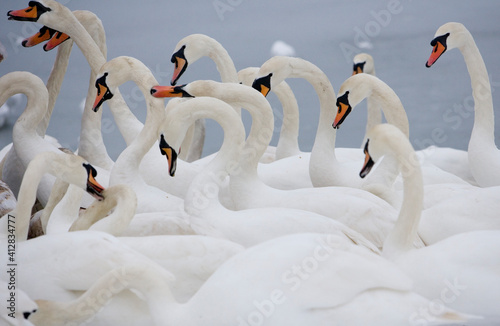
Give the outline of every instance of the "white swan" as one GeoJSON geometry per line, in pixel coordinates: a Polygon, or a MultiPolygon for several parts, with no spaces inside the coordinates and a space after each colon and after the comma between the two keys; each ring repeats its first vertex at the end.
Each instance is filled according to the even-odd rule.
{"type": "MultiPolygon", "coordinates": [[[[293,205],[277,207],[264,207],[231,211],[222,206],[218,198],[220,188],[224,187],[226,177],[229,173],[230,179],[248,174],[243,171],[246,157],[241,151],[245,151],[243,147],[244,137],[244,129],[241,121],[236,114],[232,114],[229,105],[214,98],[208,97],[197,97],[173,107],[169,110],[164,126],[160,146],[167,157],[171,165],[175,167],[176,152],[186,128],[193,120],[201,117],[214,119],[220,124],[224,131],[224,143],[216,156],[193,181],[185,198],[185,209],[189,216],[190,224],[195,232],[212,236],[221,237],[248,246],[282,235],[300,232],[324,232],[337,234],[348,243],[357,243],[377,251],[374,246],[360,235],[343,224],[321,215],[302,210],[292,209],[293,205]]],[[[213,89],[226,90],[225,94],[238,100],[242,107],[250,107],[245,101],[245,92],[237,91],[239,88],[258,95],[261,101],[268,103],[260,94],[248,86],[210,81],[197,81],[188,85],[213,86],[213,89]]],[[[250,133],[246,144],[259,141],[255,134],[250,133]]],[[[258,154],[249,160],[258,161],[258,154]]],[[[233,200],[237,200],[238,193],[233,193],[233,200]]],[[[255,121],[254,130],[260,130],[255,121]]],[[[231,185],[231,192],[235,191],[231,185]]],[[[268,121],[264,114],[263,119],[268,121]]],[[[272,115],[270,111],[271,119],[272,126],[272,115]]]]}
{"type": "MultiPolygon", "coordinates": [[[[0,96],[0,103],[4,103],[5,99],[16,93],[22,93],[27,96],[28,102],[25,109],[16,122],[13,129],[13,148],[22,165],[18,164],[17,169],[24,170],[33,158],[39,153],[49,151],[58,153],[62,152],[51,143],[43,138],[38,134],[37,129],[45,114],[47,109],[48,95],[47,89],[40,78],[28,72],[18,72],[12,72],[0,77],[0,89],[2,89],[0,96]]],[[[43,206],[47,203],[51,188],[54,182],[54,178],[50,176],[45,176],[40,183],[37,194],[37,198],[43,206]]],[[[107,186],[109,174],[106,170],[96,167],[99,173],[103,185],[107,186]]],[[[4,165],[4,178],[15,194],[13,187],[6,179],[9,175],[6,170],[6,165],[4,165]]],[[[88,204],[88,196],[85,203],[88,204]]]]}
{"type": "MultiPolygon", "coordinates": [[[[297,101],[293,92],[289,85],[284,81],[271,90],[275,94],[281,103],[283,112],[282,119],[282,124],[279,135],[279,139],[275,149],[274,158],[271,157],[268,161],[278,160],[286,157],[298,155],[302,153],[299,148],[298,140],[299,132],[299,110],[297,101]]],[[[245,85],[251,86],[259,69],[258,67],[249,67],[238,71],[238,79],[245,85]]],[[[267,149],[265,155],[269,152],[267,149]]]]}
{"type": "Polygon", "coordinates": [[[6,238],[15,233],[16,241],[21,241],[26,240],[28,232],[29,222],[31,215],[31,208],[35,201],[37,186],[45,173],[49,173],[55,176],[86,190],[93,196],[100,199],[103,188],[95,179],[97,172],[93,167],[80,157],[71,154],[52,152],[48,151],[37,155],[29,164],[24,175],[19,194],[18,201],[16,208],[0,220],[2,227],[2,237],[6,238]],[[8,225],[14,217],[16,225],[13,233],[8,231],[13,229],[8,225]]]}
{"type": "MultiPolygon", "coordinates": [[[[91,108],[96,95],[95,81],[96,77],[96,73],[91,69],[89,86],[82,116],[81,128],[77,153],[86,159],[92,164],[110,171],[114,163],[108,154],[102,138],[101,129],[101,122],[102,112],[96,114],[91,111],[91,108]]],[[[60,90],[69,60],[69,58],[73,44],[73,40],[67,35],[43,26],[38,33],[23,41],[23,46],[33,46],[42,42],[50,38],[48,42],[44,45],[44,50],[48,51],[58,46],[57,55],[51,73],[47,82],[47,88],[49,91],[49,101],[48,110],[45,118],[39,128],[44,133],[47,128],[57,96],[60,90]]],[[[72,12],[76,18],[82,25],[96,43],[105,58],[107,54],[106,39],[103,26],[101,21],[94,13],[84,10],[77,10],[72,12]]]]}
{"type": "MultiPolygon", "coordinates": [[[[298,58],[277,56],[270,59],[263,64],[252,86],[265,95],[276,85],[286,78],[304,78],[312,84],[320,100],[320,116],[315,141],[309,159],[306,155],[293,158],[294,164],[289,165],[298,167],[293,175],[298,175],[307,173],[304,169],[304,162],[308,164],[308,172],[313,185],[317,187],[324,186],[344,186],[361,188],[368,181],[360,181],[355,168],[351,163],[353,158],[361,160],[358,149],[335,149],[336,130],[332,128],[331,123],[334,118],[336,111],[333,105],[335,101],[335,94],[332,86],[326,75],[315,65],[305,60],[298,58]],[[336,158],[337,151],[342,160],[336,158]]],[[[289,173],[286,177],[290,177],[289,173]]]]}
{"type": "MultiPolygon", "coordinates": [[[[358,53],[353,59],[353,71],[352,75],[361,73],[365,73],[374,76],[376,76],[373,57],[366,53],[358,53]]],[[[371,97],[367,97],[367,117],[365,133],[365,137],[363,140],[362,147],[366,141],[366,133],[373,127],[378,124],[382,123],[382,111],[380,107],[373,101],[371,97]]],[[[339,90],[339,94],[341,93],[339,90]]]]}
{"type": "MultiPolygon", "coordinates": [[[[409,133],[409,125],[405,110],[399,98],[391,87],[376,77],[365,74],[358,74],[348,78],[342,83],[337,100],[338,111],[333,124],[334,128],[338,128],[350,113],[363,99],[367,98],[372,100],[372,104],[381,107],[388,122],[396,126],[408,137],[409,133]]],[[[455,170],[451,173],[443,170],[430,163],[434,160],[426,160],[426,153],[418,152],[421,163],[426,191],[430,195],[425,198],[424,208],[427,208],[448,198],[450,195],[462,190],[469,190],[474,188],[462,178],[455,174],[461,171],[455,170]],[[435,185],[432,187],[426,187],[430,185],[435,185]]],[[[385,174],[393,178],[399,174],[398,166],[393,157],[385,157],[382,161],[378,168],[385,168],[385,174]]],[[[401,201],[400,190],[400,178],[396,184],[391,188],[381,187],[378,194],[384,198],[390,198],[391,195],[396,197],[397,207],[399,207],[401,201]]],[[[445,149],[438,155],[445,156],[451,149],[445,149]]],[[[436,152],[441,149],[435,149],[436,152]]],[[[373,187],[377,185],[369,185],[373,187]]]]}
{"type": "MultiPolygon", "coordinates": [[[[252,126],[242,153],[239,159],[239,166],[236,173],[232,173],[229,182],[230,192],[234,206],[238,211],[252,208],[277,207],[300,209],[329,217],[342,223],[365,236],[371,242],[380,247],[387,233],[393,226],[397,213],[394,209],[383,200],[368,192],[358,189],[343,187],[326,187],[285,190],[275,189],[264,184],[257,175],[257,165],[271,138],[274,124],[272,110],[267,100],[252,88],[244,85],[221,83],[213,81],[196,81],[183,86],[168,87],[153,87],[151,91],[154,96],[172,95],[173,92],[187,96],[210,96],[218,98],[234,106],[242,107],[249,111],[252,117],[252,126]]],[[[217,177],[219,172],[213,172],[217,177]]]]}
{"type": "Polygon", "coordinates": [[[162,212],[136,214],[137,198],[135,192],[128,186],[123,184],[119,184],[107,188],[101,193],[104,199],[100,201],[96,201],[74,220],[70,226],[69,231],[87,230],[106,232],[115,236],[129,236],[174,235],[180,235],[195,234],[185,219],[181,217],[162,212]]]}
{"type": "MultiPolygon", "coordinates": [[[[350,246],[344,247],[342,242],[333,236],[313,234],[299,234],[274,239],[248,249],[230,259],[219,268],[187,303],[179,303],[172,294],[169,279],[162,270],[129,264],[105,274],[87,291],[78,299],[68,302],[37,301],[39,308],[29,319],[35,322],[57,326],[84,322],[93,316],[92,311],[86,314],[78,313],[78,308],[88,301],[97,303],[95,310],[111,310],[109,303],[115,301],[115,296],[124,290],[133,289],[139,292],[149,308],[143,312],[144,325],[247,325],[251,324],[282,325],[332,325],[332,321],[344,325],[411,325],[411,319],[420,308],[429,306],[431,301],[413,292],[410,279],[389,262],[363,249],[350,246]],[[101,300],[95,300],[106,290],[112,293],[101,300]],[[249,260],[257,263],[249,265],[249,260]],[[114,291],[109,291],[111,283],[114,291]]],[[[448,324],[465,321],[469,317],[443,306],[433,317],[433,324],[448,324]]],[[[118,324],[122,312],[129,304],[125,302],[110,313],[118,319],[110,324],[118,324]]]]}
{"type": "Polygon", "coordinates": [[[470,76],[473,93],[474,103],[474,123],[468,147],[468,161],[471,173],[478,184],[483,187],[496,186],[500,185],[500,174],[497,169],[500,169],[500,152],[495,144],[494,129],[494,111],[491,93],[491,88],[487,71],[485,64],[472,36],[465,26],[459,23],[450,22],[443,25],[436,31],[435,37],[432,41],[433,51],[428,60],[425,66],[430,67],[447,50],[458,48],[463,56],[470,76]]]}
{"type": "MultiPolygon", "coordinates": [[[[122,56],[112,59],[101,67],[95,84],[98,91],[93,108],[94,111],[98,110],[103,103],[113,97],[119,85],[129,80],[135,81],[145,97],[147,110],[146,120],[143,128],[139,134],[118,157],[110,173],[110,186],[118,184],[126,184],[132,187],[137,194],[138,202],[137,213],[163,211],[179,211],[183,205],[182,198],[171,194],[169,190],[175,187],[167,184],[170,180],[168,176],[167,164],[153,147],[158,134],[158,129],[164,118],[164,101],[151,96],[150,91],[151,87],[158,84],[151,72],[141,61],[131,57],[122,56]],[[147,154],[148,158],[144,159],[147,154]]],[[[188,181],[191,175],[187,175],[188,181]]]]}
{"type": "Polygon", "coordinates": [[[412,239],[416,235],[420,220],[424,195],[423,188],[422,173],[411,144],[404,134],[396,127],[390,124],[375,126],[369,133],[366,147],[367,163],[359,175],[366,175],[375,161],[384,155],[393,155],[397,157],[404,180],[404,198],[396,225],[384,242],[383,255],[397,265],[414,280],[416,292],[426,297],[445,301],[449,307],[468,313],[480,315],[487,317],[494,316],[497,323],[500,317],[497,303],[500,299],[500,230],[467,232],[451,236],[432,245],[418,249],[412,249],[412,239]]]}
{"type": "MultiPolygon", "coordinates": [[[[53,29],[66,34],[76,43],[87,60],[93,72],[97,73],[106,60],[96,43],[78,20],[68,8],[61,4],[53,0],[42,0],[38,1],[30,2],[29,7],[19,10],[12,10],[8,12],[9,20],[13,20],[34,21],[53,29]]],[[[142,129],[143,125],[132,113],[117,88],[112,99],[108,103],[116,123],[127,145],[133,142],[142,129]]]]}

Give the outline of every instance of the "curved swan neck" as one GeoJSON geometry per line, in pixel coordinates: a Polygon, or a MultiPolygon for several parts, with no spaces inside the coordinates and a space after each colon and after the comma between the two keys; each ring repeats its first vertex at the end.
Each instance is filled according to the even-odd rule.
{"type": "Polygon", "coordinates": [[[24,137],[29,137],[35,134],[38,126],[46,114],[49,96],[45,85],[41,79],[35,75],[27,72],[13,72],[5,75],[0,78],[0,89],[2,90],[0,96],[0,103],[3,103],[11,96],[18,93],[22,93],[26,95],[27,99],[27,104],[25,109],[16,122],[13,129],[13,138],[24,137]]]}
{"type": "Polygon", "coordinates": [[[73,222],[78,218],[80,209],[80,203],[85,190],[81,189],[81,188],[71,184],[67,189],[67,192],[61,200],[53,210],[48,222],[47,227],[47,234],[68,232],[69,229],[73,222]]]}
{"type": "MultiPolygon", "coordinates": [[[[15,229],[17,241],[23,241],[27,240],[32,207],[36,200],[37,188],[44,174],[50,172],[52,169],[52,165],[47,163],[44,159],[33,159],[30,163],[24,174],[18,195],[18,203],[15,209],[9,214],[15,217],[15,229]]],[[[2,232],[6,232],[8,230],[3,228],[2,232]]]]}
{"type": "Polygon", "coordinates": [[[393,229],[389,234],[384,243],[383,252],[384,256],[393,256],[407,251],[413,248],[413,241],[416,240],[418,227],[423,206],[423,181],[422,174],[418,159],[415,152],[407,139],[400,137],[393,138],[386,141],[392,146],[390,155],[395,155],[403,178],[403,200],[398,218],[393,229]]]}
{"type": "Polygon", "coordinates": [[[464,44],[459,49],[463,56],[470,76],[473,93],[475,114],[474,123],[469,147],[476,142],[495,147],[494,138],[494,117],[493,102],[491,92],[491,87],[486,67],[484,61],[476,44],[472,36],[468,31],[464,31],[463,36],[465,40],[464,44]]]}
{"type": "MultiPolygon", "coordinates": [[[[163,128],[167,133],[171,124],[176,124],[177,130],[185,131],[195,120],[205,118],[214,120],[219,123],[224,132],[224,139],[220,149],[217,154],[193,180],[185,196],[185,208],[187,213],[195,216],[209,207],[220,206],[217,196],[213,191],[218,192],[219,187],[224,181],[226,176],[240,172],[239,165],[239,157],[243,147],[245,139],[245,132],[242,121],[239,117],[229,105],[217,99],[209,97],[198,97],[178,104],[167,113],[166,126],[168,126],[163,128]]],[[[177,132],[174,137],[181,137],[183,132],[177,132]]]]}
{"type": "Polygon", "coordinates": [[[61,88],[62,84],[68,65],[73,43],[72,39],[69,39],[58,47],[56,58],[52,69],[47,82],[46,87],[49,93],[48,106],[47,111],[43,119],[39,125],[37,129],[39,135],[43,137],[46,133],[55,104],[61,88]]]}
{"type": "Polygon", "coordinates": [[[90,230],[106,232],[115,236],[120,236],[126,230],[134,216],[137,205],[137,198],[134,191],[125,185],[117,185],[108,188],[103,191],[104,200],[100,201],[95,201],[71,226],[70,231],[85,230],[90,229],[90,230]],[[114,209],[112,213],[106,216],[112,209],[114,209]]]}
{"type": "Polygon", "coordinates": [[[294,155],[300,153],[298,142],[299,130],[299,110],[297,101],[293,92],[288,84],[284,80],[274,88],[273,91],[281,103],[283,112],[283,119],[278,142],[276,149],[276,157],[277,159],[288,156],[294,155]]]}
{"type": "Polygon", "coordinates": [[[50,196],[48,201],[44,208],[40,219],[44,233],[47,234],[47,226],[51,215],[54,209],[61,201],[64,197],[70,184],[58,178],[57,178],[51,190],[50,196]]]}
{"type": "Polygon", "coordinates": [[[221,77],[221,81],[225,83],[238,83],[237,72],[233,61],[225,48],[218,42],[210,38],[210,41],[207,42],[207,56],[214,61],[219,72],[221,77]]]}

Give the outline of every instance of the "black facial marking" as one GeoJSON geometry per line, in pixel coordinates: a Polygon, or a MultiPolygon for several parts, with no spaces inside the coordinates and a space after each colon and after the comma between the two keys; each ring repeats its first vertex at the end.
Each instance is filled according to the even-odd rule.
{"type": "Polygon", "coordinates": [[[187,45],[183,45],[178,51],[173,54],[171,58],[171,62],[175,64],[175,69],[177,69],[179,64],[177,58],[182,59],[186,62],[177,76],[176,79],[171,81],[171,86],[175,86],[178,80],[183,74],[186,70],[188,66],[188,62],[186,58],[185,57],[184,51],[187,45]]]}
{"type": "Polygon", "coordinates": [[[261,86],[264,86],[271,90],[271,77],[274,75],[271,73],[266,76],[255,79],[253,83],[252,82],[252,87],[262,93],[262,89],[261,86]]]}
{"type": "Polygon", "coordinates": [[[367,177],[366,176],[371,170],[375,163],[369,154],[368,147],[369,143],[369,139],[367,139],[367,140],[364,147],[364,153],[369,156],[368,162],[366,163],[362,169],[359,174],[361,178],[367,177]]]}
{"type": "Polygon", "coordinates": [[[360,68],[363,73],[364,69],[364,65],[366,64],[366,60],[365,62],[357,63],[353,65],[353,71],[357,72],[357,69],[360,68]]]}
{"type": "Polygon", "coordinates": [[[97,95],[100,96],[101,94],[101,90],[99,86],[100,85],[104,86],[106,89],[106,91],[97,105],[94,109],[97,113],[98,108],[107,100],[111,99],[113,96],[106,83],[106,77],[108,76],[108,72],[104,73],[102,77],[98,78],[95,83],[95,87],[97,88],[97,95]]]}
{"type": "Polygon", "coordinates": [[[341,118],[337,124],[334,128],[336,129],[340,128],[339,127],[343,122],[352,110],[352,108],[349,103],[348,97],[349,93],[349,91],[346,91],[343,95],[337,98],[336,105],[338,109],[338,114],[340,114],[342,109],[340,103],[341,103],[348,106],[348,107],[345,113],[341,118]]]}
{"type": "Polygon", "coordinates": [[[172,162],[169,168],[169,172],[170,176],[174,176],[176,171],[176,166],[177,158],[178,154],[177,153],[166,141],[163,134],[161,134],[160,139],[159,146],[161,154],[167,156],[167,159],[172,162]],[[171,149],[171,157],[169,158],[165,149],[171,149]]]}

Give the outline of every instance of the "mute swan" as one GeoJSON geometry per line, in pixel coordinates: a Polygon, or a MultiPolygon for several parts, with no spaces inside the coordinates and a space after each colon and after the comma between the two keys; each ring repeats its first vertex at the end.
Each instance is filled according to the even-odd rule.
{"type": "MultiPolygon", "coordinates": [[[[376,75],[375,70],[373,57],[366,53],[358,53],[353,59],[353,71],[352,76],[361,73],[365,73],[374,76],[376,75]]],[[[367,118],[365,134],[373,127],[378,124],[382,123],[382,113],[381,108],[377,106],[377,103],[374,103],[371,97],[367,97],[367,118]]],[[[366,141],[366,136],[363,140],[362,147],[366,141]]]]}
{"type": "Polygon", "coordinates": [[[425,297],[444,301],[449,307],[468,313],[499,319],[498,303],[500,299],[500,230],[477,231],[463,233],[452,236],[426,247],[417,249],[412,249],[412,239],[416,235],[420,220],[424,195],[423,188],[422,173],[414,151],[408,139],[396,126],[385,124],[374,127],[369,133],[366,146],[366,163],[360,173],[362,177],[366,175],[375,161],[384,155],[392,155],[397,158],[404,180],[404,197],[399,216],[395,226],[385,241],[382,254],[397,265],[414,280],[415,291],[425,297]]]}
{"type": "MultiPolygon", "coordinates": [[[[278,98],[282,106],[283,113],[281,130],[280,131],[278,143],[275,150],[275,158],[269,161],[272,161],[287,157],[301,154],[298,143],[299,129],[299,110],[296,98],[290,86],[284,81],[283,81],[272,90],[278,98]]],[[[249,67],[238,71],[238,79],[245,85],[251,86],[259,69],[258,67],[249,67]]]]}
{"type": "MultiPolygon", "coordinates": [[[[335,149],[336,130],[331,127],[331,122],[336,112],[332,105],[335,101],[335,94],[332,86],[326,75],[315,65],[303,59],[298,58],[277,56],[270,59],[262,65],[252,86],[266,95],[276,85],[286,78],[305,78],[315,89],[320,101],[320,116],[316,136],[312,150],[309,156],[309,167],[308,172],[312,183],[315,187],[330,186],[343,186],[361,188],[370,181],[360,181],[352,163],[353,158],[361,160],[357,149],[335,149]],[[336,156],[337,151],[343,161],[339,161],[336,156]]],[[[304,156],[294,157],[294,163],[298,168],[293,175],[298,175],[306,173],[303,169],[304,163],[308,158],[304,156]]]]}
{"type": "MultiPolygon", "coordinates": [[[[16,167],[24,169],[38,153],[49,151],[58,153],[62,152],[57,148],[38,134],[37,129],[47,110],[48,94],[47,89],[40,78],[28,72],[18,72],[12,72],[0,77],[0,89],[2,89],[0,96],[0,103],[5,102],[5,99],[16,93],[21,93],[25,94],[28,100],[25,110],[17,120],[13,129],[13,147],[17,156],[22,163],[22,167],[16,167]]],[[[42,179],[38,188],[37,197],[43,207],[47,203],[51,188],[55,179],[51,176],[45,176],[42,179]]],[[[107,186],[109,174],[107,171],[96,167],[103,185],[107,186]]],[[[7,178],[9,174],[5,172],[6,167],[4,164],[4,178],[7,178]]],[[[88,204],[88,196],[85,200],[84,206],[88,204]]],[[[11,185],[9,185],[15,194],[11,185]]]]}
{"type": "Polygon", "coordinates": [[[433,50],[425,66],[431,67],[441,55],[447,50],[458,48],[463,56],[470,76],[473,93],[474,103],[474,123],[468,147],[468,163],[472,174],[476,182],[483,187],[496,186],[500,185],[500,174],[498,170],[500,167],[500,152],[495,144],[494,129],[494,111],[491,93],[491,88],[487,71],[485,64],[472,36],[465,26],[459,23],[451,22],[443,25],[436,31],[435,37],[431,42],[433,50]]]}
{"type": "MultiPolygon", "coordinates": [[[[86,159],[95,166],[98,166],[109,171],[114,163],[108,154],[102,138],[101,129],[101,125],[102,111],[96,114],[91,111],[92,103],[96,96],[95,82],[96,73],[91,69],[89,87],[83,111],[78,149],[78,154],[86,159]]],[[[47,128],[51,114],[65,74],[73,44],[73,41],[66,35],[61,36],[61,33],[44,26],[43,26],[40,32],[31,37],[26,39],[23,43],[32,46],[44,41],[50,36],[49,42],[43,48],[47,51],[59,45],[55,62],[47,83],[47,88],[49,91],[49,108],[43,123],[39,128],[44,132],[47,128]],[[68,42],[60,44],[67,40],[68,42]]],[[[78,20],[96,43],[105,58],[107,54],[106,39],[101,20],[93,12],[82,10],[77,10],[72,12],[78,20]]]]}
{"type": "Polygon", "coordinates": [[[12,285],[5,281],[0,280],[0,301],[7,305],[0,314],[0,319],[2,325],[23,326],[33,326],[33,324],[28,321],[29,316],[37,311],[38,305],[21,289],[16,287],[14,292],[10,292],[15,289],[12,285]],[[16,293],[14,297],[12,297],[12,293],[16,293]]]}
{"type": "MultiPolygon", "coordinates": [[[[61,4],[53,0],[29,1],[29,7],[19,10],[12,10],[7,13],[9,20],[34,21],[53,29],[66,34],[76,43],[87,60],[93,72],[97,73],[106,60],[96,43],[78,20],[68,8],[61,4]]],[[[112,100],[108,103],[116,123],[127,145],[133,142],[143,127],[142,123],[133,115],[117,88],[112,100]]]]}
{"type": "Polygon", "coordinates": [[[37,155],[29,164],[24,175],[19,194],[18,203],[13,211],[8,214],[9,218],[5,216],[0,220],[2,226],[2,237],[11,239],[12,229],[7,227],[11,217],[15,218],[16,224],[14,232],[17,241],[22,241],[26,240],[28,232],[29,222],[31,215],[31,208],[36,198],[36,192],[37,186],[45,173],[49,173],[81,188],[86,190],[90,194],[98,199],[102,198],[101,193],[103,188],[95,179],[97,172],[91,165],[87,163],[80,157],[71,154],[51,152],[49,151],[37,155]]]}
{"type": "Polygon", "coordinates": [[[129,186],[122,184],[109,187],[102,192],[104,199],[100,201],[96,201],[90,206],[72,224],[68,231],[86,230],[90,230],[106,232],[116,236],[139,236],[162,235],[178,235],[195,234],[184,218],[177,216],[173,216],[166,213],[160,212],[136,214],[137,198],[135,193],[129,186]],[[106,216],[112,209],[112,213],[106,216]]]}
{"type": "MultiPolygon", "coordinates": [[[[408,137],[409,133],[409,125],[405,110],[399,98],[392,88],[376,77],[365,74],[358,74],[348,78],[342,83],[337,100],[338,111],[333,124],[333,128],[339,128],[340,125],[353,109],[365,98],[372,99],[372,104],[381,107],[388,122],[396,126],[408,137]]],[[[471,190],[473,187],[457,175],[442,170],[426,160],[425,155],[419,152],[422,163],[423,174],[426,191],[429,195],[425,199],[424,207],[429,207],[446,199],[451,195],[461,190],[471,190]],[[427,187],[430,185],[435,185],[432,187],[427,187]]],[[[388,176],[393,178],[399,174],[397,163],[393,157],[386,157],[378,168],[386,168],[385,172],[388,176]]],[[[397,207],[399,207],[401,200],[399,193],[401,188],[400,183],[400,179],[397,179],[398,183],[391,188],[383,187],[379,189],[379,195],[384,198],[394,196],[397,198],[397,207]]],[[[442,154],[443,156],[449,151],[445,150],[442,154]]]]}
{"type": "Polygon", "coordinates": [[[104,102],[114,97],[115,92],[121,84],[129,80],[133,80],[144,94],[147,108],[146,120],[143,128],[137,137],[118,157],[111,171],[109,185],[126,184],[132,187],[136,193],[138,201],[137,213],[164,211],[179,211],[183,205],[183,199],[163,189],[174,189],[172,185],[166,185],[169,181],[165,164],[160,155],[157,154],[157,150],[153,151],[152,147],[155,142],[158,133],[158,129],[164,118],[164,101],[153,97],[149,93],[151,87],[158,84],[156,80],[149,69],[140,61],[131,57],[122,56],[112,59],[101,67],[95,85],[98,91],[92,110],[97,111],[104,102]],[[147,154],[148,158],[144,159],[147,154]]]}
{"type": "MultiPolygon", "coordinates": [[[[393,225],[396,218],[397,212],[383,200],[368,192],[358,189],[342,187],[327,187],[286,190],[275,189],[264,184],[257,176],[257,167],[259,159],[266,149],[271,137],[274,124],[272,110],[267,100],[252,88],[244,85],[223,83],[212,81],[196,81],[183,86],[162,86],[152,88],[151,93],[155,96],[182,94],[186,96],[210,96],[218,98],[234,106],[242,107],[248,110],[252,117],[252,126],[243,151],[239,156],[239,166],[236,173],[232,173],[229,180],[229,190],[236,210],[244,210],[252,208],[265,208],[278,207],[298,209],[313,212],[330,218],[340,222],[360,233],[375,245],[380,247],[388,231],[393,225]]],[[[175,130],[174,126],[164,127],[165,131],[170,128],[169,135],[175,130]]],[[[175,124],[179,118],[168,118],[175,124]]],[[[216,177],[221,173],[217,170],[212,172],[216,177]]],[[[218,202],[216,196],[214,200],[218,202]]]]}
{"type": "MultiPolygon", "coordinates": [[[[167,113],[160,144],[162,151],[167,157],[171,171],[175,171],[176,150],[180,144],[183,134],[192,121],[201,117],[214,119],[220,124],[224,131],[224,143],[216,156],[193,180],[185,199],[184,206],[186,212],[189,216],[189,222],[196,233],[225,238],[248,247],[257,243],[286,234],[301,232],[324,232],[337,234],[348,243],[356,243],[377,251],[375,247],[362,236],[341,223],[318,214],[297,209],[272,207],[256,208],[233,211],[226,209],[219,201],[218,197],[219,189],[223,187],[228,174],[232,178],[243,172],[240,161],[244,140],[244,129],[241,121],[236,114],[232,114],[231,106],[212,97],[198,97],[171,107],[167,113]]],[[[224,89],[239,88],[247,89],[251,92],[258,94],[255,90],[243,85],[204,81],[216,85],[223,85],[224,89]]],[[[229,92],[229,96],[241,97],[241,93],[229,92]]],[[[249,141],[253,138],[250,134],[249,141]]],[[[266,100],[261,96],[262,101],[266,100]]]]}
{"type": "MultiPolygon", "coordinates": [[[[111,309],[105,305],[115,300],[114,296],[124,290],[133,289],[139,292],[147,304],[148,310],[144,312],[145,324],[152,325],[264,325],[330,325],[337,323],[344,325],[411,325],[411,319],[420,308],[430,305],[431,301],[413,292],[410,279],[389,262],[361,248],[346,246],[334,236],[313,234],[299,234],[277,238],[250,248],[230,259],[219,268],[190,300],[184,304],[177,302],[171,292],[169,279],[162,270],[129,264],[105,274],[78,299],[70,302],[54,302],[38,300],[39,310],[30,318],[33,322],[48,323],[55,326],[71,323],[83,323],[92,317],[92,313],[81,314],[78,310],[85,302],[97,302],[96,309],[111,309]],[[103,300],[96,300],[103,291],[112,292],[103,300]],[[257,263],[249,265],[249,260],[257,263]],[[113,291],[108,290],[113,283],[113,291]]],[[[467,320],[468,316],[444,307],[432,316],[434,324],[449,324],[467,320]]],[[[123,307],[113,313],[119,318],[123,307]]]]}

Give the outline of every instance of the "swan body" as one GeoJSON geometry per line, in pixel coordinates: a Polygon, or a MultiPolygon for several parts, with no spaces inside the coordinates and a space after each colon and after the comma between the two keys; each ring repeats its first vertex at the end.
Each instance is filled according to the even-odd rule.
{"type": "MultiPolygon", "coordinates": [[[[117,274],[123,277],[113,293],[104,300],[97,300],[98,308],[111,309],[107,303],[113,302],[121,290],[134,289],[144,298],[148,308],[143,315],[149,316],[148,325],[225,325],[246,324],[255,320],[265,320],[265,325],[331,325],[332,321],[342,324],[371,325],[411,325],[409,318],[420,308],[430,304],[429,300],[413,292],[411,288],[411,280],[389,262],[365,249],[350,246],[344,247],[335,236],[312,234],[297,234],[271,240],[248,249],[226,261],[203,285],[189,301],[180,304],[173,296],[170,289],[171,282],[162,270],[129,264],[105,274],[78,299],[68,302],[38,301],[39,311],[30,318],[34,321],[50,320],[52,325],[63,325],[72,322],[82,323],[91,316],[83,316],[77,313],[77,307],[87,300],[92,300],[107,287],[117,274]],[[308,261],[316,261],[314,272],[304,272],[308,261]],[[249,266],[248,261],[258,262],[249,266]]],[[[435,317],[435,324],[448,324],[467,320],[468,316],[444,307],[435,317]]],[[[121,315],[115,309],[114,316],[121,315]]],[[[119,309],[128,306],[125,302],[119,309]]]]}
{"type": "Polygon", "coordinates": [[[15,196],[6,183],[1,180],[0,181],[0,216],[3,216],[8,213],[14,209],[17,203],[16,197],[15,196]]]}
{"type": "Polygon", "coordinates": [[[164,117],[164,104],[162,99],[155,98],[149,94],[150,87],[158,84],[151,72],[144,64],[135,58],[122,56],[113,59],[102,66],[98,75],[96,86],[99,90],[93,109],[97,111],[103,102],[113,97],[120,84],[130,79],[134,80],[145,96],[147,107],[147,114],[144,126],[137,138],[123,151],[117,159],[111,171],[109,185],[124,184],[131,186],[135,190],[138,200],[137,213],[161,211],[178,211],[182,209],[183,199],[149,184],[145,180],[153,181],[157,184],[167,184],[169,180],[166,165],[161,156],[152,149],[157,137],[159,127],[164,117]],[[144,164],[141,170],[140,164],[144,164]],[[148,155],[147,159],[143,158],[148,155]]]}
{"type": "Polygon", "coordinates": [[[468,147],[468,163],[472,174],[476,182],[482,187],[496,186],[500,185],[500,173],[497,172],[500,167],[500,152],[495,144],[494,129],[494,111],[489,78],[485,64],[472,36],[465,26],[459,23],[451,22],[439,27],[431,44],[435,48],[425,66],[430,67],[444,52],[458,47],[463,56],[470,76],[473,93],[474,103],[474,123],[468,147]]]}
{"type": "MultiPolygon", "coordinates": [[[[496,304],[500,298],[500,230],[477,231],[461,233],[444,239],[426,247],[418,249],[412,249],[412,236],[416,235],[420,221],[424,195],[423,190],[422,174],[418,161],[408,165],[408,158],[414,155],[414,151],[409,141],[397,127],[389,124],[375,126],[368,134],[367,157],[375,161],[384,155],[396,155],[401,168],[405,168],[404,179],[404,197],[399,216],[394,228],[385,240],[382,254],[394,263],[413,279],[416,292],[428,298],[439,298],[445,287],[450,291],[455,290],[455,295],[452,300],[447,300],[448,306],[466,313],[484,316],[498,321],[500,317],[496,304]]],[[[365,165],[361,173],[363,176],[370,171],[365,165]]]]}

